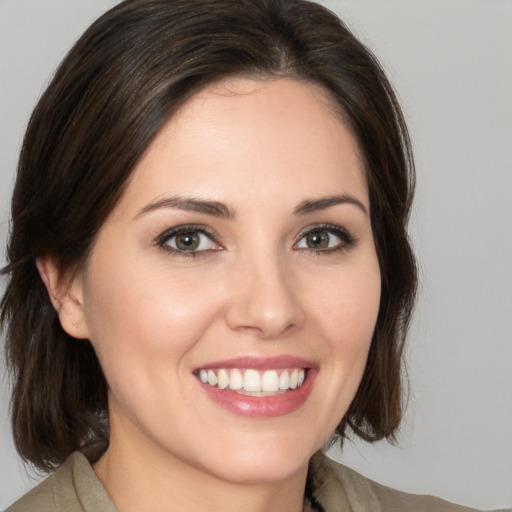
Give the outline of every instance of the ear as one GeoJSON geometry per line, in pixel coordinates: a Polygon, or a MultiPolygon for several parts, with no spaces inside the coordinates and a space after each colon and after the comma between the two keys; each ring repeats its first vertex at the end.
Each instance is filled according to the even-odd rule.
{"type": "Polygon", "coordinates": [[[83,306],[83,292],[82,275],[63,276],[54,258],[50,256],[44,256],[36,260],[37,267],[42,280],[46,288],[51,302],[58,314],[62,328],[70,335],[76,338],[86,339],[90,337],[83,306]]]}

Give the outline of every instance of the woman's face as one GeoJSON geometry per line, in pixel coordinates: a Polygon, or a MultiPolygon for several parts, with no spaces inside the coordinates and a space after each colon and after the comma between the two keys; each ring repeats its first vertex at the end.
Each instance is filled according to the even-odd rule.
{"type": "Polygon", "coordinates": [[[361,379],[376,320],[380,295],[380,273],[370,224],[368,191],[362,162],[353,135],[337,117],[326,93],[320,87],[287,79],[260,81],[239,78],[211,86],[192,98],[167,122],[138,164],[125,193],[101,229],[85,269],[77,279],[77,300],[83,311],[81,328],[94,346],[108,382],[111,429],[111,450],[124,450],[145,461],[201,471],[235,482],[273,482],[303,471],[309,457],[325,443],[348,408],[361,379]]]}

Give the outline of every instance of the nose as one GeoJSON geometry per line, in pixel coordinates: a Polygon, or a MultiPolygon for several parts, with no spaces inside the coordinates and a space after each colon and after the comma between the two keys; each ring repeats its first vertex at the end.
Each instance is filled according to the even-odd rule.
{"type": "Polygon", "coordinates": [[[237,266],[230,274],[229,285],[229,299],[226,311],[226,321],[229,327],[235,331],[251,333],[264,340],[274,340],[283,335],[288,334],[303,326],[305,316],[299,294],[299,284],[296,276],[286,269],[285,262],[280,261],[278,257],[263,259],[252,261],[237,266]]]}

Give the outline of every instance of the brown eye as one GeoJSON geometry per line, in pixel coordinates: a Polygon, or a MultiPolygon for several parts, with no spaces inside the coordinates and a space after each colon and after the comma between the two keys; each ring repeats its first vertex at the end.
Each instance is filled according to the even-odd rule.
{"type": "Polygon", "coordinates": [[[324,249],[329,248],[330,239],[332,235],[329,234],[324,231],[314,231],[309,233],[305,236],[305,240],[306,246],[310,249],[324,249]]]}
{"type": "Polygon", "coordinates": [[[187,232],[177,235],[175,238],[175,244],[177,249],[187,251],[197,250],[199,246],[200,242],[200,238],[198,234],[193,232],[187,232]]]}
{"type": "Polygon", "coordinates": [[[215,242],[210,235],[201,229],[181,229],[168,232],[160,238],[159,245],[166,247],[176,253],[197,253],[218,250],[219,246],[215,242]]]}
{"type": "Polygon", "coordinates": [[[320,253],[322,252],[327,253],[339,250],[345,250],[352,246],[355,242],[355,238],[342,227],[333,225],[328,225],[324,226],[318,226],[304,233],[294,248],[320,253]]]}

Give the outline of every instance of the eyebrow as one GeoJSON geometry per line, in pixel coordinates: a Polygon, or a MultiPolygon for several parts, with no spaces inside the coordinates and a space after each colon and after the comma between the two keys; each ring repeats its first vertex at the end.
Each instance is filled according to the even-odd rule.
{"type": "Polygon", "coordinates": [[[299,204],[295,211],[295,215],[303,215],[328,208],[340,204],[351,204],[357,207],[367,215],[368,215],[368,209],[363,203],[356,198],[350,195],[343,194],[343,195],[330,196],[312,200],[306,200],[299,204]]]}
{"type": "MultiPolygon", "coordinates": [[[[173,196],[175,197],[166,198],[150,203],[142,208],[137,214],[136,218],[144,214],[158,209],[171,208],[195,212],[216,217],[230,219],[236,218],[236,211],[222,202],[206,200],[195,198],[187,198],[180,196],[173,196]]],[[[294,214],[299,216],[326,209],[339,204],[351,204],[357,207],[364,213],[368,215],[368,211],[365,205],[355,197],[343,194],[345,195],[330,196],[312,200],[306,200],[300,203],[295,210],[294,214]]]]}
{"type": "Polygon", "coordinates": [[[175,197],[166,198],[149,204],[145,206],[137,213],[136,217],[155,210],[165,208],[171,208],[195,212],[216,217],[231,219],[235,218],[236,214],[234,210],[223,203],[216,201],[212,201],[194,198],[186,198],[179,196],[173,196],[175,197]]]}

